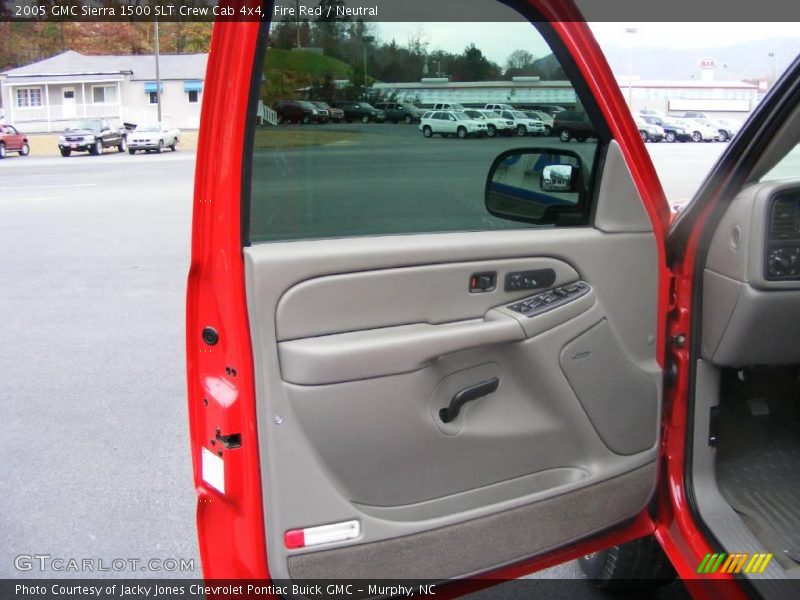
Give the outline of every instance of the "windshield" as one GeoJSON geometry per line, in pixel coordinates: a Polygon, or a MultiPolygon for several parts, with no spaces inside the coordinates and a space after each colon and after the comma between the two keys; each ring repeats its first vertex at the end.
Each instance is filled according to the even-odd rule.
{"type": "Polygon", "coordinates": [[[792,149],[768,172],[759,181],[770,181],[784,179],[792,179],[797,178],[800,173],[800,143],[792,149]]]}
{"type": "Polygon", "coordinates": [[[367,103],[361,102],[363,103],[359,103],[359,106],[365,109],[368,109],[373,110],[374,108],[373,106],[368,103],[367,103]]]}
{"type": "Polygon", "coordinates": [[[101,121],[93,119],[85,119],[72,122],[66,129],[67,131],[74,130],[88,129],[90,130],[101,129],[101,121]]]}
{"type": "Polygon", "coordinates": [[[463,112],[453,112],[452,114],[455,116],[457,120],[470,120],[470,116],[463,112]]]}
{"type": "Polygon", "coordinates": [[[515,118],[522,119],[528,119],[529,117],[524,113],[520,111],[513,111],[512,114],[515,118]]]}
{"type": "Polygon", "coordinates": [[[160,128],[158,124],[148,123],[150,124],[145,124],[137,126],[136,129],[137,132],[160,131],[160,128]]]}

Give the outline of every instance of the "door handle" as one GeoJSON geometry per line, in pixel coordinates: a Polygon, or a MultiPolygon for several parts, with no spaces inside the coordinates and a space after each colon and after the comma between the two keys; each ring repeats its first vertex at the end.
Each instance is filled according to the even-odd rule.
{"type": "Polygon", "coordinates": [[[440,410],[439,415],[442,421],[446,423],[453,421],[458,415],[463,405],[469,402],[480,398],[490,394],[496,391],[499,385],[499,378],[496,377],[491,379],[466,388],[456,393],[451,400],[449,406],[440,410]]]}

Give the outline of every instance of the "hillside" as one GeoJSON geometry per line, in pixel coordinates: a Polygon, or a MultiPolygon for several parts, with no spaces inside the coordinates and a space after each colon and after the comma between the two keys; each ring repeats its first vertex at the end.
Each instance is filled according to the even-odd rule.
{"type": "Polygon", "coordinates": [[[326,76],[330,75],[332,79],[348,79],[351,74],[351,67],[343,62],[334,58],[316,53],[299,50],[282,50],[271,48],[267,51],[264,69],[264,82],[262,86],[262,97],[267,103],[280,98],[291,98],[294,90],[311,84],[316,81],[322,83],[326,76]]]}

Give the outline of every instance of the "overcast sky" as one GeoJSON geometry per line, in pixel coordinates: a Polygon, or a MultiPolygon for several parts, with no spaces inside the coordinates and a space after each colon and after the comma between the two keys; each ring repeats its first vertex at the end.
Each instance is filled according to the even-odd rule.
{"type": "MultiPolygon", "coordinates": [[[[613,45],[656,46],[685,49],[696,48],[700,51],[727,46],[739,42],[763,40],[778,38],[800,38],[800,24],[796,23],[595,23],[590,25],[601,46],[613,45]],[[637,28],[636,34],[626,34],[625,29],[631,27],[637,28]]],[[[491,61],[504,65],[508,55],[516,49],[523,48],[538,56],[549,52],[539,34],[531,31],[529,23],[451,23],[430,22],[426,23],[378,23],[377,30],[380,38],[387,42],[394,38],[398,44],[406,45],[410,33],[419,30],[423,31],[430,51],[438,49],[460,53],[469,43],[475,43],[491,61]]]]}

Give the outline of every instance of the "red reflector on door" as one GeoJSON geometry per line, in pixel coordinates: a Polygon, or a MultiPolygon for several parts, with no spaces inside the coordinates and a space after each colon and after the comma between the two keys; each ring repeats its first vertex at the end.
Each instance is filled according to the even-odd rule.
{"type": "Polygon", "coordinates": [[[297,530],[292,530],[286,531],[284,535],[284,539],[285,545],[287,549],[292,549],[301,548],[305,546],[305,540],[304,531],[301,529],[297,530]]]}
{"type": "Polygon", "coordinates": [[[350,521],[300,529],[290,530],[286,531],[284,535],[284,542],[287,549],[294,549],[355,539],[360,536],[360,522],[357,520],[350,521]]]}

